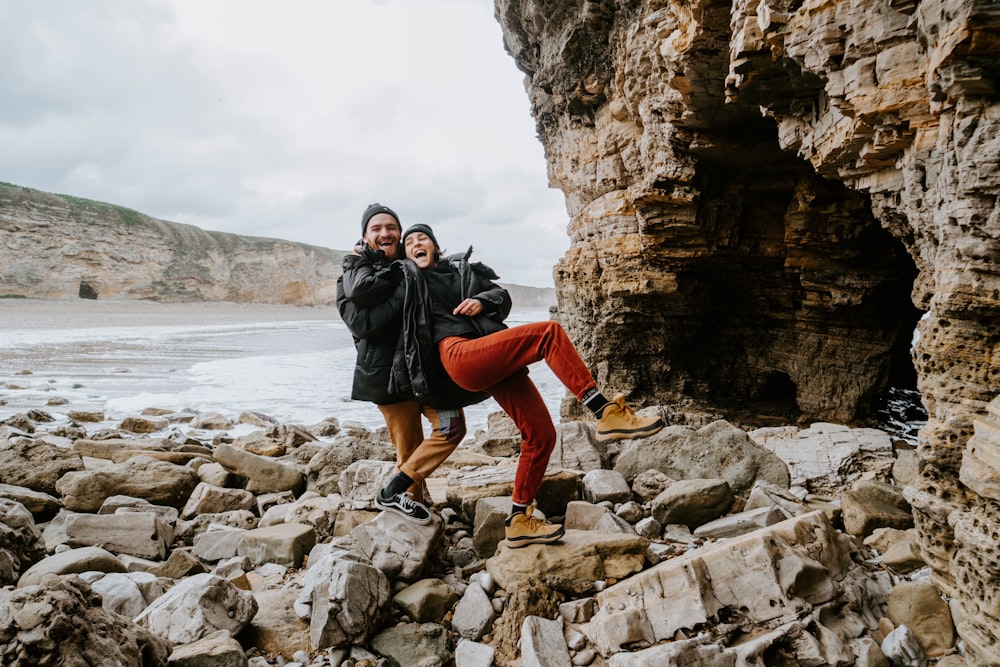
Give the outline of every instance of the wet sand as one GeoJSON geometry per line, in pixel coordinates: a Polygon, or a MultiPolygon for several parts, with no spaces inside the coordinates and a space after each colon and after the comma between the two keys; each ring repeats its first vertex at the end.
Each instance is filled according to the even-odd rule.
{"type": "Polygon", "coordinates": [[[114,326],[239,324],[251,322],[305,320],[340,320],[335,306],[303,306],[214,302],[162,303],[150,301],[117,301],[81,299],[59,300],[0,298],[0,336],[3,330],[88,328],[114,326]]]}

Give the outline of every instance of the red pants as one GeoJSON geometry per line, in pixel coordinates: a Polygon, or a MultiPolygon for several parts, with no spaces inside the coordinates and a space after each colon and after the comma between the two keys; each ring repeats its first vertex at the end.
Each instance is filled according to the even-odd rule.
{"type": "Polygon", "coordinates": [[[514,482],[513,503],[528,504],[534,501],[556,441],[555,427],[542,398],[534,384],[526,374],[518,372],[530,364],[544,360],[564,385],[578,398],[597,384],[560,324],[553,320],[522,325],[475,339],[448,336],[439,343],[441,361],[446,371],[459,386],[469,391],[487,391],[514,421],[522,436],[522,445],[514,482]]]}

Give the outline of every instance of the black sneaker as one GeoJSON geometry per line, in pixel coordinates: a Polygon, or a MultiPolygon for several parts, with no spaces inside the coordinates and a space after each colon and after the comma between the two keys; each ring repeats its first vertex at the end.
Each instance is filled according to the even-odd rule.
{"type": "Polygon", "coordinates": [[[430,523],[431,519],[431,515],[427,507],[420,503],[413,500],[408,493],[405,492],[384,498],[381,490],[375,495],[375,505],[383,510],[394,512],[415,523],[422,525],[430,523]]]}

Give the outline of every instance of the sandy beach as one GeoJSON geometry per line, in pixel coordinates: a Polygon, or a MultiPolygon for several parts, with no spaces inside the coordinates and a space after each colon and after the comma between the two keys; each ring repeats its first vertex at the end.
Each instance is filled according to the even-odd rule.
{"type": "Polygon", "coordinates": [[[6,298],[0,300],[0,320],[3,330],[26,329],[88,328],[112,326],[233,324],[266,321],[309,320],[340,320],[336,306],[302,306],[214,302],[162,303],[150,301],[114,301],[85,299],[57,300],[6,298]]]}

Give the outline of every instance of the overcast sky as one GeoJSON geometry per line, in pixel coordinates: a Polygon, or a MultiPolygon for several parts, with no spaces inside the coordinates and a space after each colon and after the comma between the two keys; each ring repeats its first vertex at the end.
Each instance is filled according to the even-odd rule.
{"type": "Polygon", "coordinates": [[[545,163],[521,74],[504,48],[490,0],[435,0],[434,4],[407,0],[87,0],[26,0],[0,3],[0,181],[126,206],[155,217],[212,230],[293,240],[345,250],[360,236],[360,214],[374,200],[396,209],[405,226],[419,222],[432,225],[444,249],[453,252],[474,244],[477,258],[493,266],[505,283],[551,286],[553,265],[568,247],[563,193],[548,188],[545,163]]]}

